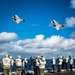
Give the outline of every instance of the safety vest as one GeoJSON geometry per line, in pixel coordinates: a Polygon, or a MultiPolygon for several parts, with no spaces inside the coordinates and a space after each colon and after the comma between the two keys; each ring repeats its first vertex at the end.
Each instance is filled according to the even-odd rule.
{"type": "Polygon", "coordinates": [[[10,66],[10,62],[11,62],[10,58],[4,58],[3,61],[3,65],[6,66],[10,66]]]}
{"type": "Polygon", "coordinates": [[[3,58],[2,63],[3,61],[3,69],[10,69],[11,67],[11,62],[10,58],[3,58]]]}
{"type": "Polygon", "coordinates": [[[39,66],[39,63],[37,58],[36,60],[36,66],[40,67],[39,66]]]}
{"type": "Polygon", "coordinates": [[[66,57],[66,63],[68,63],[69,58],[66,57]]]}
{"type": "Polygon", "coordinates": [[[23,67],[27,67],[28,63],[28,61],[27,60],[23,60],[23,67]]]}
{"type": "Polygon", "coordinates": [[[55,65],[56,63],[55,59],[52,59],[52,65],[55,65]]]}
{"type": "Polygon", "coordinates": [[[70,59],[70,65],[73,65],[73,59],[70,59]]]}
{"type": "Polygon", "coordinates": [[[63,60],[59,58],[59,60],[58,65],[62,65],[63,60]]]}
{"type": "Polygon", "coordinates": [[[40,60],[39,66],[40,70],[41,68],[44,69],[45,69],[46,60],[44,60],[44,61],[40,59],[39,62],[40,60]]]}
{"type": "Polygon", "coordinates": [[[22,60],[18,58],[18,59],[15,60],[16,64],[17,67],[21,67],[22,65],[22,60]]]}
{"type": "Polygon", "coordinates": [[[11,64],[13,67],[14,63],[14,60],[12,58],[11,60],[11,64]]]}

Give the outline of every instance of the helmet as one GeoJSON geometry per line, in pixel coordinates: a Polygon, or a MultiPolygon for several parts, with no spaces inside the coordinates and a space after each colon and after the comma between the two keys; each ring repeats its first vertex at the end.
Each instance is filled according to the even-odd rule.
{"type": "Polygon", "coordinates": [[[43,56],[42,60],[45,61],[45,58],[43,56]]]}
{"type": "Polygon", "coordinates": [[[27,60],[27,58],[24,58],[24,60],[27,60]]]}
{"type": "Polygon", "coordinates": [[[37,58],[40,58],[40,56],[37,56],[37,58]]]}
{"type": "Polygon", "coordinates": [[[7,55],[6,53],[5,57],[9,57],[8,53],[7,55]]]}
{"type": "Polygon", "coordinates": [[[12,59],[12,56],[9,57],[12,59]]]}
{"type": "Polygon", "coordinates": [[[20,54],[19,56],[18,54],[17,58],[21,58],[20,54]]]}

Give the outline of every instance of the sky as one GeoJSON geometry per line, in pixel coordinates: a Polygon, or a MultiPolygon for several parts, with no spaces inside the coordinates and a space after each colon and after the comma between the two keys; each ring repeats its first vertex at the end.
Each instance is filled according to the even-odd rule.
{"type": "Polygon", "coordinates": [[[18,56],[16,55],[21,55],[23,59],[24,58],[30,58],[32,56],[39,56],[43,55],[46,59],[49,59],[53,57],[57,58],[57,55],[62,56],[66,56],[73,55],[71,56],[75,57],[75,0],[42,0],[0,0],[0,59],[4,57],[4,55],[8,53],[10,55],[15,59],[18,56]],[[64,28],[61,29],[57,31],[56,29],[52,27],[51,22],[53,20],[55,20],[60,24],[64,25],[64,28]],[[26,22],[21,22],[18,24],[14,21],[13,21],[12,17],[13,15],[17,15],[22,19],[26,20],[26,22]]]}

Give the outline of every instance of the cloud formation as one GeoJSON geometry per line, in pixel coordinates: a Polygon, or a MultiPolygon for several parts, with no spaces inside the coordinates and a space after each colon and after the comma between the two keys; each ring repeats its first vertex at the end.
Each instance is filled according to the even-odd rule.
{"type": "Polygon", "coordinates": [[[69,27],[74,27],[75,25],[75,17],[68,17],[64,20],[66,21],[66,26],[69,27]]]}
{"type": "MultiPolygon", "coordinates": [[[[75,50],[74,52],[75,48],[75,39],[69,38],[71,39],[68,39],[58,35],[59,36],[54,35],[50,37],[45,38],[47,39],[44,38],[45,36],[41,34],[40,35],[36,35],[35,38],[31,39],[19,40],[15,42],[12,41],[12,39],[9,43],[5,43],[1,44],[0,42],[0,51],[3,55],[5,52],[10,53],[8,52],[12,53],[12,52],[16,53],[20,52],[21,53],[25,53],[34,54],[38,54],[49,55],[47,54],[51,55],[49,54],[54,55],[60,54],[58,55],[62,54],[60,55],[64,54],[64,56],[66,52],[67,55],[71,54],[75,55],[75,50]]],[[[12,38],[14,36],[13,34],[12,38]]]]}
{"type": "Polygon", "coordinates": [[[8,42],[13,40],[17,38],[17,34],[13,32],[7,33],[8,32],[4,32],[0,33],[0,42],[8,42]]]}
{"type": "Polygon", "coordinates": [[[75,8],[75,0],[71,0],[71,8],[75,8]]]}
{"type": "Polygon", "coordinates": [[[3,52],[1,52],[0,55],[4,55],[3,56],[8,53],[5,51],[3,52]]]}

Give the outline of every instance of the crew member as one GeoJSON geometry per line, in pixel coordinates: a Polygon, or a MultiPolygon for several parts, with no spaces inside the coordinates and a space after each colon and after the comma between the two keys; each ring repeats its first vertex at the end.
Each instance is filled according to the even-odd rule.
{"type": "Polygon", "coordinates": [[[15,61],[16,65],[16,71],[15,75],[17,75],[18,72],[20,75],[21,75],[21,71],[22,65],[22,60],[20,55],[18,55],[15,61]]]}
{"type": "Polygon", "coordinates": [[[10,75],[9,72],[10,74],[11,66],[11,59],[10,59],[8,54],[6,54],[4,58],[2,60],[2,65],[4,73],[4,75],[10,75]]]}

